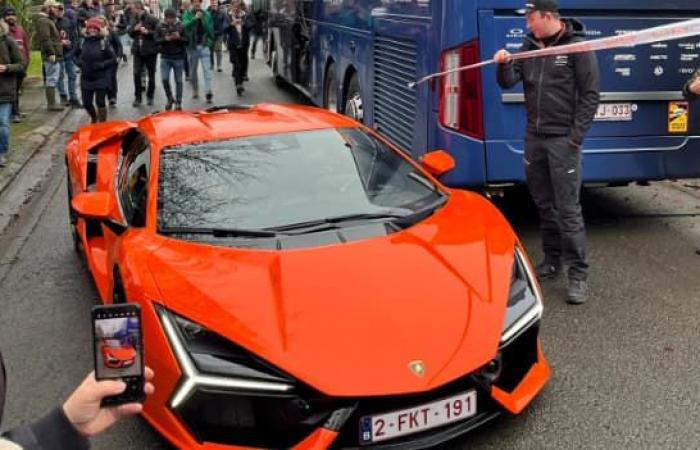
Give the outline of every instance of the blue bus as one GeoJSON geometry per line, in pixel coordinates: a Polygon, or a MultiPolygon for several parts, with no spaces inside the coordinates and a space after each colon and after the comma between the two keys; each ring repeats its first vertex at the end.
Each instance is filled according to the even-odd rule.
{"type": "MultiPolygon", "coordinates": [[[[516,53],[527,31],[523,14],[524,0],[269,0],[269,64],[276,80],[294,85],[318,105],[359,119],[416,157],[436,148],[449,151],[458,165],[444,180],[449,185],[498,187],[525,182],[522,161],[525,125],[524,99],[521,86],[505,92],[497,86],[494,66],[450,76],[409,89],[406,84],[430,73],[488,59],[501,47],[516,53]]],[[[628,182],[700,177],[700,105],[685,103],[680,89],[700,63],[700,36],[598,53],[601,75],[601,105],[584,145],[584,183],[618,185],[628,182]]],[[[700,16],[699,0],[559,0],[563,17],[575,17],[585,23],[590,40],[700,16]]]]}

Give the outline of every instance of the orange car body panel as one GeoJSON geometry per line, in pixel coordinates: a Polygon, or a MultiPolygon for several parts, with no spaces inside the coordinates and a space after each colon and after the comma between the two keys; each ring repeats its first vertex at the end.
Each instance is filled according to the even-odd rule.
{"type": "MultiPolygon", "coordinates": [[[[488,201],[478,195],[444,187],[430,176],[451,199],[434,215],[402,232],[348,243],[291,250],[275,251],[226,248],[169,238],[156,233],[158,173],[161,148],[202,141],[360,125],[344,117],[311,107],[260,105],[248,111],[204,114],[169,112],[147,117],[137,123],[118,122],[113,126],[90,126],[77,132],[67,146],[67,166],[73,195],[85,190],[87,152],[99,145],[96,189],[114,192],[121,142],[110,138],[136,127],[150,140],[151,158],[146,227],[117,234],[102,223],[103,237],[87,239],[84,219],[79,219],[76,227],[81,238],[88,263],[103,303],[111,303],[114,267],[119,270],[128,300],[141,303],[146,363],[156,371],[156,393],[145,400],[144,416],[160,433],[179,448],[233,449],[237,447],[197,442],[167,406],[181,373],[155,311],[155,304],[163,306],[218,333],[321,392],[335,396],[365,396],[416,393],[437,388],[479,368],[493,358],[499,345],[517,237],[501,214],[488,201]],[[424,361],[427,374],[419,379],[408,370],[408,363],[417,359],[424,361]]],[[[494,398],[511,412],[519,412],[546,383],[550,371],[540,351],[538,364],[512,393],[493,391],[494,398]]],[[[299,444],[299,449],[328,447],[337,433],[321,428],[299,444]]],[[[114,211],[114,222],[120,223],[120,211],[114,211]]],[[[412,165],[420,166],[402,154],[412,165]]]]}

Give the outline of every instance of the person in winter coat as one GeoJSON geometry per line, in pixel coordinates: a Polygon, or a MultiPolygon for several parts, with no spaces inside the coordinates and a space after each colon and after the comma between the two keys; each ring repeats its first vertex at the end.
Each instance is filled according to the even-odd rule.
{"type": "Polygon", "coordinates": [[[78,52],[78,64],[81,69],[81,84],[83,105],[91,119],[91,123],[102,122],[107,120],[106,98],[112,69],[117,63],[116,56],[107,39],[109,32],[103,25],[103,20],[97,17],[86,20],[86,36],[78,52]],[[97,103],[97,111],[93,103],[97,103]]]}
{"type": "Polygon", "coordinates": [[[34,18],[35,34],[35,40],[41,52],[44,72],[44,78],[45,92],[47,103],[47,109],[50,111],[62,111],[64,108],[56,103],[56,88],[60,76],[61,68],[61,62],[63,58],[63,46],[59,32],[54,22],[53,17],[55,17],[57,8],[60,4],[53,0],[45,0],[38,15],[34,18]]]}
{"type": "Polygon", "coordinates": [[[210,13],[202,8],[201,4],[201,0],[192,0],[191,9],[184,12],[182,21],[188,41],[189,73],[193,91],[193,98],[198,98],[199,90],[198,65],[201,63],[204,80],[206,99],[207,103],[212,103],[213,96],[212,89],[211,57],[211,53],[214,43],[214,31],[212,18],[210,13]]]}
{"type": "Polygon", "coordinates": [[[115,107],[117,103],[118,87],[117,73],[118,71],[118,62],[123,58],[123,50],[122,43],[114,22],[110,21],[105,16],[98,16],[98,18],[101,22],[104,29],[106,29],[108,34],[106,38],[109,45],[115,55],[117,63],[111,66],[107,94],[108,101],[110,107],[115,107]]]}
{"type": "MultiPolygon", "coordinates": [[[[585,230],[580,201],[580,195],[583,141],[598,108],[600,76],[595,52],[558,55],[514,61],[508,51],[500,50],[493,57],[498,66],[497,81],[502,88],[509,88],[523,81],[527,122],[524,153],[525,170],[528,187],[539,212],[544,260],[534,269],[541,280],[554,278],[560,274],[564,265],[568,265],[567,303],[580,304],[586,302],[588,271],[585,230]]],[[[526,5],[527,26],[530,30],[520,51],[563,45],[582,41],[586,38],[583,24],[575,19],[560,19],[557,0],[531,0],[526,5]]]]}
{"type": "Polygon", "coordinates": [[[243,83],[247,77],[248,55],[248,50],[250,42],[250,23],[247,19],[245,10],[242,8],[240,0],[234,0],[230,12],[229,26],[227,29],[227,42],[229,50],[229,57],[233,67],[232,74],[236,87],[237,94],[241,96],[244,91],[243,83]]]}
{"type": "Polygon", "coordinates": [[[133,41],[131,48],[133,57],[135,95],[135,99],[133,103],[133,107],[139,107],[142,102],[142,72],[146,69],[148,76],[148,86],[146,92],[149,106],[152,106],[155,93],[155,75],[158,51],[158,45],[155,39],[155,34],[158,27],[158,20],[146,12],[142,2],[138,1],[134,1],[132,5],[133,11],[133,18],[131,24],[128,29],[133,41]]]}
{"type": "Polygon", "coordinates": [[[268,16],[266,12],[263,8],[258,8],[253,15],[253,32],[254,36],[251,45],[250,59],[255,59],[257,47],[257,43],[262,40],[263,46],[263,52],[267,52],[267,26],[268,16]]]}
{"type": "Polygon", "coordinates": [[[26,70],[29,64],[30,58],[30,54],[31,42],[27,34],[24,29],[17,21],[16,11],[12,8],[8,7],[3,12],[3,20],[8,26],[8,34],[14,41],[17,45],[22,56],[24,70],[17,73],[17,82],[16,95],[12,113],[13,118],[13,122],[19,122],[23,115],[20,110],[19,100],[21,88],[26,74],[26,70]]]}
{"type": "MultiPolygon", "coordinates": [[[[90,373],[60,408],[59,406],[40,419],[32,423],[23,425],[0,434],[0,450],[86,450],[90,447],[89,438],[99,434],[108,429],[123,417],[139,414],[143,404],[133,403],[112,407],[100,407],[101,400],[105,397],[120,394],[125,390],[126,385],[123,381],[112,380],[96,381],[94,373],[90,373]]],[[[6,373],[1,352],[0,354],[0,423],[1,425],[7,389],[6,373]]],[[[146,366],[144,391],[148,396],[154,393],[154,385],[150,382],[154,375],[152,370],[146,366]]]]}
{"type": "Polygon", "coordinates": [[[55,22],[60,35],[63,48],[63,59],[61,62],[61,70],[57,86],[61,101],[64,106],[70,106],[76,108],[81,108],[77,95],[76,87],[77,75],[75,68],[75,52],[79,44],[79,33],[77,20],[72,19],[65,14],[64,5],[60,3],[56,8],[55,22]],[[67,81],[67,90],[65,81],[67,81]]]}
{"type": "Polygon", "coordinates": [[[187,41],[184,28],[177,20],[177,15],[175,9],[167,8],[164,14],[164,22],[160,24],[156,36],[156,38],[160,46],[161,61],[160,62],[160,70],[163,87],[167,98],[166,110],[171,110],[174,106],[177,111],[182,109],[183,80],[184,62],[187,56],[186,49],[187,41]],[[171,70],[174,75],[176,86],[175,99],[173,96],[170,84],[170,76],[171,70]]]}
{"type": "Polygon", "coordinates": [[[19,49],[14,40],[8,36],[8,25],[4,22],[0,22],[0,167],[5,167],[7,159],[6,157],[9,149],[10,127],[10,119],[14,102],[17,94],[17,75],[24,71],[25,66],[19,49]]]}

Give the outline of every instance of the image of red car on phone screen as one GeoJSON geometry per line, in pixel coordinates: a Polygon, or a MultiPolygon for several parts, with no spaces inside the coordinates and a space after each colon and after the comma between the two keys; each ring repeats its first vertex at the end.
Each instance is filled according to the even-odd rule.
{"type": "Polygon", "coordinates": [[[138,319],[134,317],[119,317],[113,318],[99,319],[95,321],[96,374],[98,379],[109,378],[117,378],[140,375],[141,371],[140,363],[141,359],[139,353],[138,319]]]}

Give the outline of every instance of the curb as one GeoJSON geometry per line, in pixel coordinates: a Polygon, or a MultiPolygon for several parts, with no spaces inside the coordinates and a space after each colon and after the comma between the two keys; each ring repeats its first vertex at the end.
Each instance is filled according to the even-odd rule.
{"type": "Polygon", "coordinates": [[[22,137],[22,143],[28,146],[29,150],[21,153],[19,160],[15,160],[4,169],[0,174],[0,197],[22,171],[27,164],[37,153],[41,149],[52,133],[56,131],[63,120],[73,109],[67,108],[61,112],[55,112],[53,117],[45,124],[28,133],[22,137]]]}

